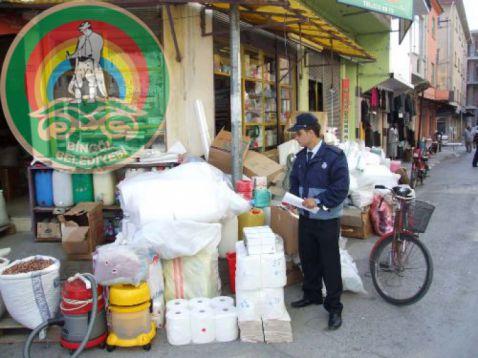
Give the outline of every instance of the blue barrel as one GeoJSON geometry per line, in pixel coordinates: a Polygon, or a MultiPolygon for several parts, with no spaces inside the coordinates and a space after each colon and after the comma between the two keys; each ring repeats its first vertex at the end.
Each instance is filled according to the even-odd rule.
{"type": "Polygon", "coordinates": [[[45,207],[50,207],[54,206],[53,201],[52,170],[35,170],[35,184],[36,202],[38,206],[45,207]]]}

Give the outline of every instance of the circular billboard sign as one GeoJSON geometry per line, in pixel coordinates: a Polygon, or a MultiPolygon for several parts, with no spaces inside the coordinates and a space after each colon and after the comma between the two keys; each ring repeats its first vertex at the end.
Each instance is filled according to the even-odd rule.
{"type": "Polygon", "coordinates": [[[33,19],[20,31],[8,51],[1,73],[1,96],[3,108],[10,128],[17,139],[30,154],[57,169],[88,171],[113,169],[127,163],[145,146],[152,143],[161,131],[169,98],[169,74],[164,54],[156,37],[144,23],[126,10],[110,4],[95,2],[74,2],[56,6],[42,13],[33,19]]]}

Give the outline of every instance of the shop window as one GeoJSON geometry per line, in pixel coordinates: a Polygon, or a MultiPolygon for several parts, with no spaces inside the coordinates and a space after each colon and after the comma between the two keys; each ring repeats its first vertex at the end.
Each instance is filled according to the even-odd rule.
{"type": "MultiPolygon", "coordinates": [[[[289,65],[289,61],[274,54],[248,46],[241,46],[241,73],[243,125],[243,134],[251,137],[251,148],[260,151],[264,151],[274,148],[282,141],[281,136],[291,113],[295,108],[293,104],[294,95],[293,78],[294,68],[289,65]]],[[[230,51],[228,45],[215,39],[214,51],[215,97],[215,121],[216,133],[222,128],[230,129],[230,51]]]]}

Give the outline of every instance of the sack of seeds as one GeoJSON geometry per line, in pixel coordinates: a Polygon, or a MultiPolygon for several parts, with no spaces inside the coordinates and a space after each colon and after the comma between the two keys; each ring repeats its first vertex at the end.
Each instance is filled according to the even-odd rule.
{"type": "Polygon", "coordinates": [[[55,317],[59,306],[60,296],[60,279],[59,274],[60,264],[59,260],[53,257],[37,255],[18,260],[13,262],[1,270],[0,275],[0,290],[7,310],[16,321],[28,328],[33,329],[43,322],[47,320],[55,317]]]}

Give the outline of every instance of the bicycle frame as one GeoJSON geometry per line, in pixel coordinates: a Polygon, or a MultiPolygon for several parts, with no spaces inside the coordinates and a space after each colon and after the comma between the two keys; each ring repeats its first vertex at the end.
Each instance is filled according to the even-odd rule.
{"type": "Polygon", "coordinates": [[[408,207],[410,203],[403,199],[395,198],[394,196],[394,223],[392,231],[386,233],[379,238],[374,245],[371,250],[369,257],[369,259],[372,258],[374,253],[382,241],[386,240],[387,238],[392,237],[394,241],[398,240],[401,234],[406,235],[413,236],[418,238],[418,234],[412,231],[405,229],[406,225],[408,207]]]}

